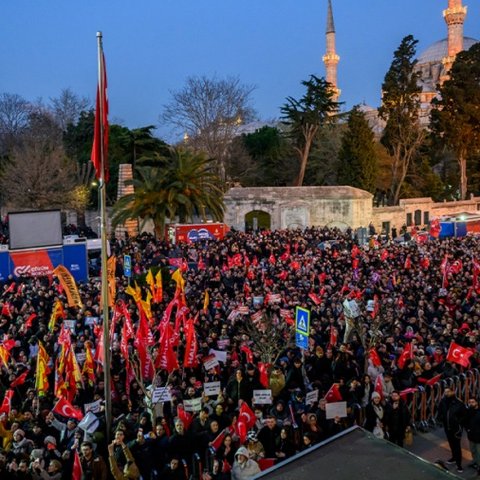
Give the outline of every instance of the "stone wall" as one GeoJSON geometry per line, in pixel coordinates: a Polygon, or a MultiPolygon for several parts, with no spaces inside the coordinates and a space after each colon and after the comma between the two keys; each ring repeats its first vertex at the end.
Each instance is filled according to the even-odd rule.
{"type": "Polygon", "coordinates": [[[399,206],[389,207],[377,207],[372,209],[372,222],[377,230],[381,231],[382,227],[386,227],[385,223],[389,223],[389,228],[396,228],[398,232],[403,225],[411,226],[415,225],[421,228],[427,226],[430,220],[438,217],[455,215],[466,212],[471,213],[480,213],[480,197],[472,197],[468,200],[463,201],[435,202],[430,198],[416,198],[400,200],[399,206]]]}
{"type": "Polygon", "coordinates": [[[270,214],[270,229],[280,229],[302,227],[313,225],[321,226],[326,225],[344,228],[348,227],[357,228],[368,224],[372,217],[372,194],[352,187],[338,186],[340,187],[266,187],[246,188],[236,187],[229,190],[225,196],[225,202],[226,208],[224,220],[226,224],[240,230],[245,230],[245,218],[248,213],[259,210],[270,214]]]}
{"type": "Polygon", "coordinates": [[[341,228],[350,227],[354,229],[368,226],[371,222],[379,232],[383,229],[390,231],[395,227],[398,233],[403,225],[425,227],[431,219],[465,212],[480,213],[480,197],[472,197],[467,201],[435,202],[430,198],[417,198],[400,200],[399,205],[391,207],[372,207],[372,194],[352,187],[336,186],[334,187],[268,187],[246,188],[236,187],[229,190],[225,196],[226,211],[224,220],[226,224],[239,230],[245,230],[245,216],[252,211],[263,211],[270,215],[270,229],[280,229],[311,226],[337,226],[341,228]]]}

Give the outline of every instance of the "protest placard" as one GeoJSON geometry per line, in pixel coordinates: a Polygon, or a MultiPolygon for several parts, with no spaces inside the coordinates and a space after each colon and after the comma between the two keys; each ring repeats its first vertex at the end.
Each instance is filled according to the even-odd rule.
{"type": "Polygon", "coordinates": [[[101,409],[101,400],[97,400],[97,401],[85,404],[84,405],[84,409],[85,413],[91,412],[94,413],[99,413],[101,409]]]}
{"type": "Polygon", "coordinates": [[[318,389],[310,392],[307,392],[305,399],[306,406],[307,405],[312,405],[316,402],[318,401],[319,393],[318,389]]]}
{"type": "Polygon", "coordinates": [[[227,352],[218,350],[210,349],[209,351],[209,355],[214,355],[218,361],[222,363],[226,363],[227,359],[227,352]]]}
{"type": "Polygon", "coordinates": [[[65,319],[63,322],[65,328],[71,331],[71,333],[75,334],[75,331],[76,321],[72,319],[65,319]]]}
{"type": "Polygon", "coordinates": [[[216,356],[214,355],[209,355],[203,359],[203,362],[205,370],[207,371],[218,366],[219,366],[219,362],[216,356]]]}
{"type": "Polygon", "coordinates": [[[326,406],[326,419],[333,419],[337,417],[343,418],[347,416],[347,406],[346,402],[336,402],[332,403],[327,403],[326,406]]]}
{"type": "Polygon", "coordinates": [[[186,412],[191,412],[195,413],[200,411],[202,407],[202,401],[201,397],[197,398],[188,400],[184,400],[183,404],[186,412]]]}
{"type": "Polygon", "coordinates": [[[167,402],[168,402],[172,400],[170,389],[167,387],[156,387],[153,392],[152,397],[152,403],[167,402]]]}
{"type": "Polygon", "coordinates": [[[230,339],[221,339],[217,341],[218,348],[222,350],[226,349],[230,344],[230,339]]]}
{"type": "Polygon", "coordinates": [[[220,392],[221,388],[221,384],[220,380],[215,382],[206,382],[204,385],[204,392],[206,396],[218,396],[220,392]]]}
{"type": "Polygon", "coordinates": [[[264,390],[254,390],[253,393],[253,404],[260,404],[258,405],[266,404],[264,405],[272,404],[272,394],[270,389],[266,389],[264,390]]]}

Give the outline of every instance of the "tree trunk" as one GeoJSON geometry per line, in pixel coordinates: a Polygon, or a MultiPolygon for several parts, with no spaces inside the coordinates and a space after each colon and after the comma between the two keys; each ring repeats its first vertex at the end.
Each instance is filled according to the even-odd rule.
{"type": "Polygon", "coordinates": [[[460,196],[461,200],[465,200],[467,195],[467,186],[468,182],[467,173],[467,167],[466,156],[464,152],[460,152],[458,159],[458,162],[460,170],[460,196]]]}

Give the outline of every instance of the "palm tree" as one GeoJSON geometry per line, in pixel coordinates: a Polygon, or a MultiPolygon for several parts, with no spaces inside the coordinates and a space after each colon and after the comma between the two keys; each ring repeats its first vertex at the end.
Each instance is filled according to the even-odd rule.
{"type": "MultiPolygon", "coordinates": [[[[179,223],[185,223],[193,220],[194,215],[199,215],[205,222],[210,215],[212,219],[219,221],[223,218],[224,209],[222,184],[215,172],[215,167],[213,159],[209,159],[205,155],[184,150],[180,148],[170,148],[168,156],[156,156],[154,160],[155,166],[142,166],[135,169],[137,176],[130,183],[134,186],[134,193],[125,196],[118,200],[114,207],[112,222],[114,226],[125,223],[130,218],[140,218],[143,222],[153,220],[156,235],[162,237],[166,220],[174,221],[178,217],[179,223]]],[[[145,159],[145,161],[151,163],[153,159],[145,159]]]]}

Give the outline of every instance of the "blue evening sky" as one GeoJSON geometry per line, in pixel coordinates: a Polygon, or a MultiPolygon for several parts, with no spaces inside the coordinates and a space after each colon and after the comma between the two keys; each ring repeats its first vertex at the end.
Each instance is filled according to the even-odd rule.
{"type": "MultiPolygon", "coordinates": [[[[58,96],[62,88],[69,87],[78,94],[94,99],[97,77],[96,30],[103,31],[109,83],[110,118],[132,128],[160,122],[158,117],[162,107],[170,98],[169,91],[181,88],[187,76],[195,75],[239,76],[243,83],[256,85],[252,103],[261,119],[279,118],[279,108],[287,96],[299,96],[302,92],[300,81],[312,73],[323,77],[325,71],[321,58],[325,51],[326,0],[0,0],[0,92],[18,93],[29,100],[58,96]]],[[[338,52],[341,58],[339,66],[339,84],[346,109],[361,101],[376,107],[379,103],[381,83],[391,61],[394,50],[405,35],[412,34],[420,41],[419,52],[435,41],[446,37],[446,26],[441,15],[449,0],[333,0],[338,52]]],[[[480,1],[466,0],[469,9],[465,27],[465,35],[480,38],[480,1]]],[[[159,134],[167,132],[162,126],[159,134]]]]}

